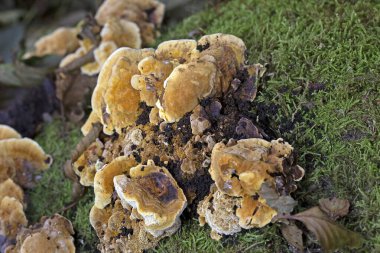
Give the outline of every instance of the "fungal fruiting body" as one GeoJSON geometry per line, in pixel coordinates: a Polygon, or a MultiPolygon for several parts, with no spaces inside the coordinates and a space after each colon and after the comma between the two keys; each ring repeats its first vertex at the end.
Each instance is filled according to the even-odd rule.
{"type": "Polygon", "coordinates": [[[177,183],[166,168],[155,166],[154,162],[150,160],[147,165],[139,165],[130,169],[129,173],[129,177],[125,175],[120,175],[114,178],[114,182],[116,191],[121,200],[121,203],[127,207],[131,206],[135,211],[144,221],[144,228],[155,237],[160,236],[166,232],[171,230],[175,231],[179,228],[180,224],[179,216],[186,206],[187,201],[182,189],[178,187],[177,183]]]}
{"type": "Polygon", "coordinates": [[[60,27],[50,34],[42,37],[34,43],[34,51],[28,53],[24,55],[24,58],[36,57],[40,57],[48,55],[65,55],[77,49],[79,45],[77,38],[77,29],[75,28],[60,27]]]}
{"type": "MultiPolygon", "coordinates": [[[[27,138],[22,138],[18,132],[9,126],[0,125],[0,148],[1,152],[0,157],[0,235],[4,239],[1,246],[4,250],[7,246],[6,252],[13,252],[7,250],[14,247],[13,243],[23,229],[27,226],[28,222],[24,210],[26,206],[24,199],[24,192],[22,188],[29,188],[34,186],[36,180],[36,176],[38,172],[48,169],[53,161],[51,156],[46,154],[43,149],[39,146],[37,142],[27,138]]],[[[14,252],[32,252],[19,250],[14,252]]]]}
{"type": "Polygon", "coordinates": [[[93,50],[94,57],[94,61],[84,64],[81,68],[82,73],[90,76],[98,74],[109,56],[117,49],[121,47],[126,47],[139,49],[144,45],[149,45],[153,43],[158,34],[157,30],[160,26],[164,15],[164,5],[156,0],[137,1],[129,0],[107,0],[101,5],[96,14],[94,22],[100,27],[94,36],[99,38],[98,42],[91,37],[80,38],[79,43],[80,47],[74,52],[66,56],[60,63],[60,67],[64,67],[93,50]]]}
{"type": "Polygon", "coordinates": [[[92,209],[90,215],[90,220],[99,237],[101,242],[99,246],[102,250],[113,248],[123,251],[131,248],[138,252],[152,247],[157,243],[159,239],[170,235],[177,231],[181,223],[179,217],[186,206],[187,202],[182,190],[177,184],[166,168],[155,166],[153,162],[149,161],[146,165],[141,164],[137,165],[135,160],[130,157],[122,156],[115,159],[96,174],[94,183],[95,197],[95,204],[92,209]],[[111,198],[114,191],[116,191],[116,202],[112,202],[111,198]],[[123,234],[123,229],[130,232],[123,234]]]}
{"type": "Polygon", "coordinates": [[[114,132],[121,133],[122,129],[134,124],[140,114],[139,105],[141,101],[156,110],[160,118],[168,123],[177,122],[187,113],[191,112],[199,103],[203,99],[221,97],[228,89],[233,78],[243,66],[244,61],[245,45],[240,39],[231,35],[215,34],[202,37],[198,43],[194,40],[183,40],[164,42],[160,44],[156,50],[150,49],[137,49],[121,48],[114,52],[107,60],[99,75],[98,81],[92,97],[92,105],[93,111],[90,119],[99,118],[104,126],[104,132],[110,135],[114,132]]]}
{"type": "Polygon", "coordinates": [[[303,178],[303,169],[297,165],[292,147],[281,139],[270,141],[263,140],[270,138],[263,130],[255,125],[256,117],[252,112],[255,108],[252,102],[256,95],[257,82],[265,70],[261,64],[246,65],[245,46],[242,40],[232,35],[214,34],[205,36],[197,40],[174,40],[161,43],[157,49],[141,49],[121,48],[112,53],[101,69],[96,87],[92,96],[92,111],[82,130],[83,134],[90,133],[93,122],[100,122],[103,128],[97,139],[74,164],[82,164],[81,182],[93,182],[95,194],[95,203],[90,215],[91,223],[100,239],[99,249],[103,251],[131,249],[141,251],[154,246],[162,238],[175,232],[180,226],[180,215],[185,210],[191,214],[198,212],[201,224],[210,224],[215,239],[247,229],[266,226],[278,212],[283,211],[278,200],[275,204],[268,196],[279,199],[287,197],[296,187],[294,182],[303,178]],[[84,172],[89,164],[94,174],[84,172]]]}
{"type": "Polygon", "coordinates": [[[16,245],[7,247],[5,252],[12,253],[18,253],[16,252],[25,253],[46,252],[75,253],[74,237],[73,239],[74,230],[71,222],[59,214],[56,214],[51,217],[43,217],[38,225],[30,228],[24,228],[17,236],[17,240],[16,245]]]}
{"type": "Polygon", "coordinates": [[[210,170],[209,171],[215,184],[211,189],[210,195],[201,202],[198,207],[198,211],[201,225],[209,224],[214,234],[215,239],[221,238],[215,235],[218,234],[229,235],[238,232],[241,228],[248,229],[256,227],[262,227],[268,224],[277,213],[277,206],[270,206],[266,199],[267,195],[263,194],[264,184],[279,195],[275,197],[288,196],[295,188],[294,181],[300,180],[303,176],[303,169],[294,163],[292,156],[293,148],[286,142],[280,139],[269,142],[262,139],[253,138],[238,140],[236,144],[228,145],[221,143],[217,143],[214,147],[212,153],[210,170]],[[233,230],[225,225],[236,224],[235,229],[233,230]],[[223,216],[218,212],[225,212],[223,216]],[[278,183],[286,181],[286,184],[278,183]]]}

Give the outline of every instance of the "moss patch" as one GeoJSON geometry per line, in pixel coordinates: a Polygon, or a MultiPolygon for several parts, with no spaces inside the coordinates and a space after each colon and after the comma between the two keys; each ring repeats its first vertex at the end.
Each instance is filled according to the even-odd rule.
{"type": "Polygon", "coordinates": [[[48,154],[52,155],[54,159],[53,165],[42,176],[42,178],[34,189],[26,192],[28,204],[26,213],[30,224],[38,222],[42,216],[50,216],[57,212],[71,220],[75,230],[75,238],[77,247],[79,246],[80,252],[94,252],[97,242],[97,237],[90,224],[88,219],[89,211],[93,204],[94,195],[90,189],[76,207],[65,212],[60,212],[71,199],[71,182],[65,178],[62,169],[63,165],[67,159],[69,159],[72,151],[81,138],[80,128],[68,125],[68,130],[63,128],[63,123],[57,119],[44,127],[42,133],[35,139],[48,154]]]}

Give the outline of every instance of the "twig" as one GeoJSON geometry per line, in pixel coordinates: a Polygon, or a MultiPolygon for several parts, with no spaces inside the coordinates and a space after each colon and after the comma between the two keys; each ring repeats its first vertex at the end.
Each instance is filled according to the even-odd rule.
{"type": "Polygon", "coordinates": [[[92,47],[91,50],[81,57],[77,58],[67,65],[61,68],[58,68],[56,71],[57,74],[62,73],[67,73],[75,70],[90,62],[94,61],[94,51],[97,47],[97,45],[96,45],[92,47]]]}
{"type": "Polygon", "coordinates": [[[267,241],[260,241],[262,242],[258,242],[251,245],[243,250],[242,249],[242,253],[246,252],[252,248],[257,246],[266,242],[267,241]]]}

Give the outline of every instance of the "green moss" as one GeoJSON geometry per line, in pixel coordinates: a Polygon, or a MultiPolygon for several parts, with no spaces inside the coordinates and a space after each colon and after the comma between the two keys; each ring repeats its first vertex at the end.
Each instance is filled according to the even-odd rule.
{"type": "Polygon", "coordinates": [[[63,129],[64,124],[60,120],[56,119],[52,123],[45,125],[41,134],[35,139],[47,153],[53,156],[54,162],[51,167],[43,174],[41,179],[35,188],[26,192],[28,199],[28,205],[26,213],[30,224],[38,222],[42,216],[49,216],[58,212],[72,221],[76,234],[76,244],[79,245],[80,252],[85,252],[87,248],[90,252],[94,252],[94,247],[97,243],[97,238],[95,233],[92,229],[88,219],[88,215],[93,203],[94,196],[90,188],[88,192],[75,208],[62,212],[63,208],[71,201],[71,182],[65,178],[62,169],[63,165],[67,159],[69,159],[72,151],[81,138],[80,129],[68,124],[67,129],[63,129]]]}
{"type": "MultiPolygon", "coordinates": [[[[269,63],[268,73],[273,74],[260,83],[260,89],[256,100],[259,125],[292,143],[299,152],[301,165],[306,169],[307,174],[295,196],[299,202],[298,211],[318,204],[318,198],[335,196],[349,199],[352,205],[349,215],[340,222],[344,225],[363,234],[368,240],[364,248],[355,252],[374,252],[380,249],[380,189],[379,154],[380,146],[378,124],[380,120],[380,79],[378,39],[380,18],[380,3],[366,1],[285,1],[232,0],[222,2],[165,30],[160,40],[187,38],[190,31],[200,28],[208,34],[217,32],[230,33],[242,38],[247,45],[250,62],[269,63]]],[[[209,239],[209,227],[200,228],[195,221],[186,221],[180,231],[172,237],[162,241],[154,252],[288,252],[287,245],[281,237],[276,223],[261,229],[254,229],[235,236],[224,238],[219,242],[209,239]]],[[[41,185],[31,193],[30,217],[35,220],[42,214],[49,214],[62,207],[70,197],[69,183],[63,180],[59,169],[79,138],[79,130],[73,130],[67,138],[61,137],[59,123],[54,122],[52,126],[48,126],[38,140],[46,150],[55,156],[56,163],[43,177],[41,185]]],[[[94,248],[96,244],[87,219],[92,197],[88,197],[81,201],[75,212],[69,213],[80,239],[94,248]]]]}
{"type": "Polygon", "coordinates": [[[274,238],[277,238],[279,243],[284,243],[276,232],[276,226],[266,227],[259,230],[251,231],[249,233],[243,232],[233,236],[226,237],[218,241],[210,239],[210,227],[200,227],[197,220],[192,220],[190,221],[186,221],[182,226],[179,232],[167,239],[151,252],[221,252],[227,252],[231,253],[236,252],[251,252],[254,248],[254,252],[265,253],[273,252],[273,248],[279,248],[279,244],[274,246],[270,249],[264,246],[274,238]]]}

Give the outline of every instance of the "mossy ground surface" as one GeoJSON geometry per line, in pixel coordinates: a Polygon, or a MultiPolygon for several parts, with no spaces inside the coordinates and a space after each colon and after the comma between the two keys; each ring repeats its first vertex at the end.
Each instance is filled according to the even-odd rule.
{"type": "MultiPolygon", "coordinates": [[[[269,75],[261,82],[258,95],[256,99],[259,124],[279,137],[283,137],[297,149],[300,157],[299,164],[306,169],[306,175],[295,195],[299,203],[297,212],[318,204],[318,199],[334,196],[351,200],[350,214],[340,221],[347,227],[364,235],[367,240],[363,248],[354,252],[380,252],[380,170],[380,142],[378,124],[380,120],[380,45],[378,40],[380,32],[380,3],[373,1],[279,1],[233,0],[220,2],[172,27],[166,28],[160,40],[187,38],[189,32],[200,28],[207,34],[220,32],[233,34],[243,39],[247,45],[250,63],[267,63],[269,75]]],[[[161,242],[154,252],[288,252],[288,246],[281,236],[277,225],[273,224],[261,229],[247,231],[236,236],[225,238],[218,242],[211,240],[209,236],[209,228],[200,228],[195,220],[187,221],[177,234],[161,242]]],[[[46,127],[37,139],[46,151],[55,157],[55,164],[43,177],[41,184],[30,193],[29,218],[34,222],[42,215],[48,215],[58,210],[69,201],[70,185],[64,178],[60,169],[80,137],[79,127],[73,130],[66,136],[61,136],[61,122],[56,121],[46,127]]],[[[93,253],[97,239],[92,231],[87,216],[92,203],[92,195],[88,194],[75,209],[64,214],[73,221],[79,241],[83,240],[81,252],[86,249],[93,253]]]]}

